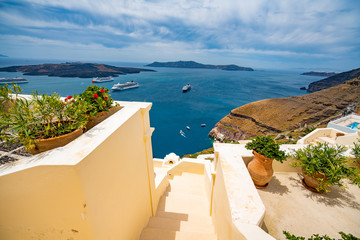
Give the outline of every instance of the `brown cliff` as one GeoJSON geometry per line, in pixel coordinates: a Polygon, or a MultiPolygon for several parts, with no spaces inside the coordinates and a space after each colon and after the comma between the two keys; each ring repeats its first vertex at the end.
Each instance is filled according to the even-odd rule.
{"type": "Polygon", "coordinates": [[[218,122],[209,134],[212,138],[221,138],[231,140],[240,140],[253,137],[257,135],[274,135],[286,131],[293,130],[305,125],[319,125],[326,124],[331,120],[340,116],[345,108],[351,104],[360,105],[360,78],[355,78],[337,86],[300,96],[296,96],[287,98],[283,98],[267,99],[247,104],[238,108],[232,110],[230,114],[226,116],[218,122]]]}

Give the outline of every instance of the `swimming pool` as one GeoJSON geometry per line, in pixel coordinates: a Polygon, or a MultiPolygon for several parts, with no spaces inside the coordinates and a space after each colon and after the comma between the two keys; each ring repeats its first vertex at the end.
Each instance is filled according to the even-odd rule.
{"type": "Polygon", "coordinates": [[[354,122],[351,124],[346,126],[352,129],[356,130],[360,129],[358,127],[360,123],[356,122],[354,122]]]}

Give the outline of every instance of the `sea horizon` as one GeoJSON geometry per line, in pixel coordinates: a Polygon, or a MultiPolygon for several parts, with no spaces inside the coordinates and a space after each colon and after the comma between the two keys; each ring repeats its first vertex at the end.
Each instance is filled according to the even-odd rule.
{"type": "MultiPolygon", "coordinates": [[[[301,87],[307,87],[309,83],[325,77],[299,75],[305,70],[295,70],[261,69],[257,71],[228,71],[213,69],[198,69],[151,67],[145,67],[147,63],[96,61],[81,61],[81,62],[102,63],[117,66],[147,68],[156,70],[156,72],[142,72],[138,74],[119,75],[114,82],[97,84],[110,89],[116,82],[135,81],[141,84],[139,88],[118,92],[111,92],[113,99],[120,101],[135,101],[152,102],[152,108],[150,112],[150,125],[155,128],[152,138],[153,154],[154,158],[164,158],[166,154],[173,152],[181,156],[212,147],[212,139],[207,135],[218,121],[227,115],[233,109],[248,103],[269,98],[287,97],[306,94],[305,90],[300,90],[301,87]],[[181,89],[186,83],[191,83],[192,88],[188,93],[182,93],[181,89]],[[185,138],[180,133],[180,129],[185,133],[185,138]],[[190,126],[190,130],[186,130],[186,126],[190,126]],[[201,127],[201,124],[206,124],[206,127],[201,127]]],[[[40,93],[50,94],[56,92],[63,96],[78,94],[91,84],[91,78],[71,78],[40,76],[25,76],[19,72],[0,72],[0,77],[24,77],[30,81],[26,84],[21,84],[24,93],[29,94],[36,90],[40,93]]],[[[79,62],[75,61],[40,59],[28,59],[0,58],[0,67],[52,63],[79,62]]]]}

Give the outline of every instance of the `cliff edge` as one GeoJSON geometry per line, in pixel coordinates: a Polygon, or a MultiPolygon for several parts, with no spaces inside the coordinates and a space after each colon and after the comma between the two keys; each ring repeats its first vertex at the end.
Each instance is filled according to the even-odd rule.
{"type": "Polygon", "coordinates": [[[342,84],[316,92],[304,95],[284,98],[267,99],[247,104],[238,108],[234,109],[226,116],[218,122],[208,135],[216,139],[239,140],[250,138],[259,135],[272,135],[281,133],[285,131],[290,131],[305,125],[314,124],[319,125],[326,124],[330,121],[340,116],[345,108],[352,104],[360,106],[360,77],[346,81],[342,84]]]}
{"type": "Polygon", "coordinates": [[[360,75],[360,68],[356,69],[345,72],[340,73],[324,79],[310,83],[307,90],[310,92],[320,91],[321,90],[338,85],[343,83],[348,80],[359,77],[360,75]]]}

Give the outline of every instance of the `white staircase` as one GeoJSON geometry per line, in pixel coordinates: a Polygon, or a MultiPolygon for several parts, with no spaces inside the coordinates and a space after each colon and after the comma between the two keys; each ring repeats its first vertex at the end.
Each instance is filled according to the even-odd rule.
{"type": "Polygon", "coordinates": [[[210,206],[205,194],[204,183],[204,176],[202,175],[187,173],[184,172],[181,176],[174,176],[174,180],[170,180],[170,186],[160,200],[156,215],[150,218],[147,226],[143,229],[140,240],[215,240],[217,239],[210,215],[210,206]]]}

